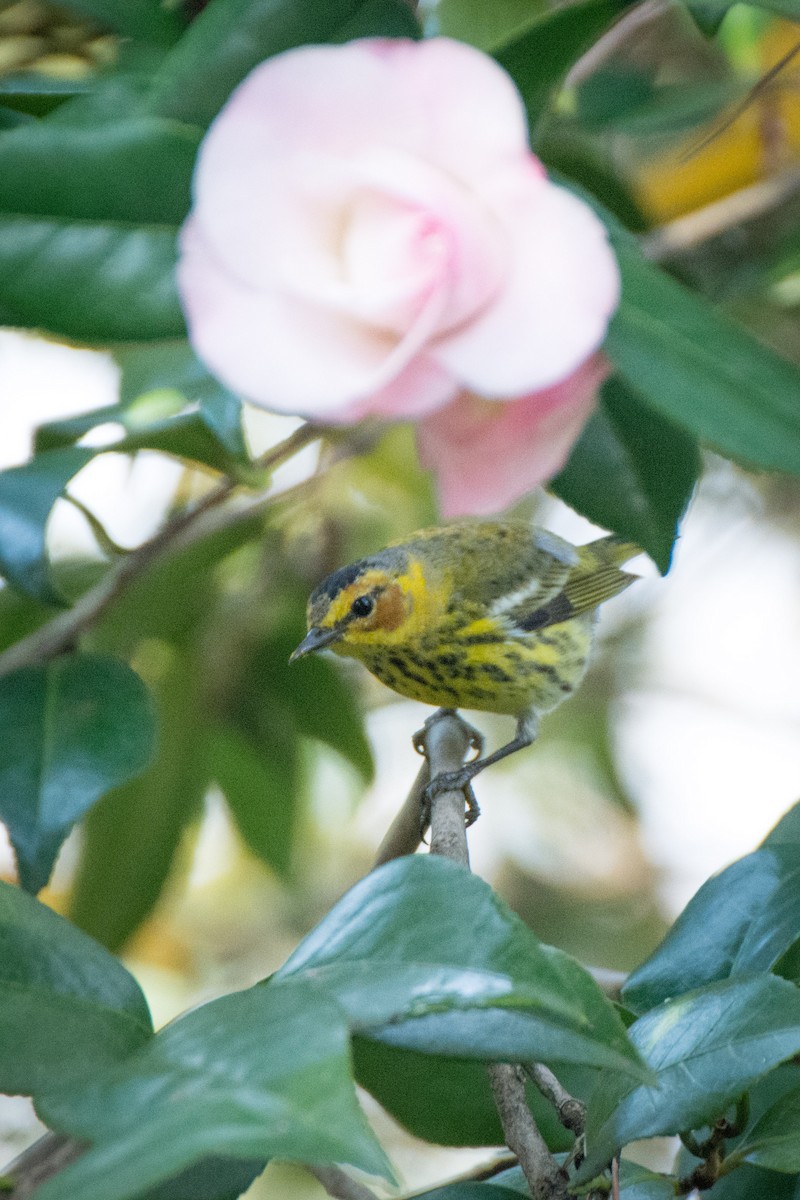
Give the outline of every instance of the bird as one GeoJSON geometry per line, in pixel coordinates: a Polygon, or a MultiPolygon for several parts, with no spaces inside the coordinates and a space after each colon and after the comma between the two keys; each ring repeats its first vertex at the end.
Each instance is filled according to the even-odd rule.
{"type": "MultiPolygon", "coordinates": [[[[307,608],[307,633],[290,658],[291,663],[310,653],[327,649],[357,659],[378,679],[399,694],[450,712],[463,707],[516,717],[516,736],[491,754],[482,756],[482,738],[473,730],[477,756],[458,771],[440,775],[429,784],[423,797],[428,814],[433,797],[446,789],[465,792],[468,825],[479,813],[471,782],[485,768],[534,742],[541,717],[563,702],[579,685],[589,661],[598,606],[625,589],[639,577],[620,568],[641,549],[611,534],[579,547],[547,530],[519,520],[459,522],[421,530],[330,574],[311,593],[307,608]]],[[[423,730],[414,738],[417,749],[424,750],[423,730]]]]}

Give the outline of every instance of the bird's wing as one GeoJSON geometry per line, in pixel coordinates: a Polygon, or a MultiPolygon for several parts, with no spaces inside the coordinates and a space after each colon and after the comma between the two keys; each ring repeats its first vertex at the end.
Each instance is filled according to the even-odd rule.
{"type": "Polygon", "coordinates": [[[578,551],[569,543],[546,530],[523,526],[521,531],[494,550],[484,573],[482,599],[491,618],[500,618],[514,626],[527,614],[550,603],[566,585],[571,573],[578,567],[580,560],[578,551]]]}
{"type": "Polygon", "coordinates": [[[556,624],[593,610],[605,601],[618,594],[636,580],[638,576],[621,570],[619,564],[639,553],[638,547],[621,541],[612,535],[579,548],[577,552],[578,561],[570,571],[561,588],[544,603],[528,607],[527,612],[517,614],[516,625],[522,632],[530,632],[556,624]]]}

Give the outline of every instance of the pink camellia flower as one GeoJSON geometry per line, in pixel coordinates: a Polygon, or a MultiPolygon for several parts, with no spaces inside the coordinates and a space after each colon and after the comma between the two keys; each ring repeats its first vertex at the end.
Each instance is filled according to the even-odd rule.
{"type": "Polygon", "coordinates": [[[182,231],[178,281],[193,346],[212,371],[228,386],[262,407],[332,423],[350,422],[370,413],[394,419],[419,419],[424,460],[438,471],[448,511],[488,511],[503,505],[560,468],[591,407],[599,371],[586,365],[600,345],[619,296],[619,272],[602,224],[580,199],[549,181],[540,162],[529,152],[523,103],[508,75],[488,56],[453,40],[438,38],[421,42],[369,39],[340,46],[306,46],[272,58],[250,73],[217,116],[201,148],[194,183],[194,207],[182,231]],[[479,465],[484,476],[472,505],[456,476],[479,465]]]}

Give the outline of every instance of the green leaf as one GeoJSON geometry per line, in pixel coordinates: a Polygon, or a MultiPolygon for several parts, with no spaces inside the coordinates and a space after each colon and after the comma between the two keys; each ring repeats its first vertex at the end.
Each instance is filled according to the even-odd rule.
{"type": "Polygon", "coordinates": [[[21,880],[26,890],[37,891],[45,884],[60,846],[72,826],[105,792],[145,769],[154,749],[155,725],[149,695],[140,679],[127,665],[110,658],[89,655],[57,659],[43,666],[25,668],[0,679],[0,811],[16,853],[21,880]]]}
{"type": "Polygon", "coordinates": [[[640,1013],[668,998],[730,976],[771,970],[798,939],[800,928],[800,866],[797,836],[793,828],[798,805],[761,848],[712,877],[698,891],[655,952],[628,979],[623,990],[624,1002],[640,1013]]]}
{"type": "Polygon", "coordinates": [[[753,466],[800,473],[800,371],[755,340],[708,304],[644,259],[633,239],[608,218],[623,277],[623,293],[620,307],[612,322],[604,349],[630,387],[667,418],[716,447],[721,452],[753,466]]]}
{"type": "Polygon", "coordinates": [[[331,42],[359,36],[384,35],[391,20],[391,32],[398,32],[398,25],[410,34],[417,29],[405,0],[305,0],[301,6],[294,0],[211,0],[155,74],[148,104],[150,111],[193,123],[208,125],[238,83],[264,59],[302,44],[331,42]]]}
{"type": "Polygon", "coordinates": [[[168,44],[179,38],[186,24],[174,5],[166,5],[158,0],[90,0],[60,0],[60,7],[72,10],[80,16],[87,17],[127,37],[150,41],[160,44],[168,44]]]}
{"type": "Polygon", "coordinates": [[[644,404],[625,383],[613,377],[602,387],[600,408],[592,415],[561,473],[548,486],[556,495],[590,520],[636,543],[650,555],[663,574],[668,570],[679,523],[689,501],[701,467],[697,440],[644,404]]]}
{"type": "Polygon", "coordinates": [[[141,419],[141,410],[131,403],[144,394],[164,389],[176,389],[189,401],[198,403],[200,417],[219,442],[233,458],[245,462],[250,461],[242,426],[242,402],[218,382],[197,359],[187,342],[186,341],[119,348],[114,355],[122,369],[121,402],[129,412],[126,428],[133,433],[133,423],[141,419]]]}
{"type": "Polygon", "coordinates": [[[707,1195],[708,1200],[800,1200],[800,1178],[745,1164],[721,1179],[707,1195]]]}
{"type": "Polygon", "coordinates": [[[0,882],[0,1091],[9,1094],[33,1094],[56,1084],[88,1082],[95,1072],[122,1057],[147,1039],[152,1029],[147,1004],[135,980],[120,963],[81,932],[33,898],[6,883],[0,882]]]}
{"type": "Polygon", "coordinates": [[[185,327],[174,281],[177,227],[142,226],[126,221],[78,220],[59,217],[0,215],[0,323],[38,329],[92,343],[136,341],[185,336],[185,327]]]}
{"type": "Polygon", "coordinates": [[[238,1200],[263,1171],[266,1165],[264,1158],[244,1159],[216,1156],[201,1159],[175,1176],[137,1196],[136,1200],[238,1200]]]}
{"type": "Polygon", "coordinates": [[[622,1200],[674,1200],[675,1195],[674,1180],[667,1176],[653,1172],[636,1163],[622,1160],[620,1164],[620,1189],[622,1200]]]}
{"type": "Polygon", "coordinates": [[[0,472],[0,573],[20,591],[41,602],[60,605],[65,602],[52,585],[46,555],[46,525],[53,506],[70,481],[94,455],[95,451],[83,448],[72,447],[38,455],[26,464],[0,472]]]}
{"type": "Polygon", "coordinates": [[[47,120],[0,135],[0,208],[5,214],[141,224],[180,224],[190,205],[190,182],[201,131],[151,116],[133,116],[82,126],[47,120]]]}
{"type": "MultiPolygon", "coordinates": [[[[731,8],[736,4],[738,0],[692,0],[687,6],[694,16],[699,19],[700,27],[704,28],[711,22],[720,22],[731,8]]],[[[748,4],[753,7],[762,9],[796,22],[800,20],[800,3],[796,0],[748,0],[748,4]]]]}
{"type": "MultiPolygon", "coordinates": [[[[500,1145],[505,1140],[483,1062],[422,1053],[388,1046],[365,1037],[354,1037],[353,1050],[356,1079],[401,1125],[416,1137],[438,1145],[455,1146],[500,1145]]],[[[574,1140],[559,1122],[554,1110],[531,1083],[527,1089],[528,1103],[533,1112],[539,1129],[551,1150],[570,1150],[574,1140]]]]}
{"type": "Polygon", "coordinates": [[[629,1084],[604,1077],[590,1102],[587,1117],[587,1157],[577,1176],[585,1181],[604,1168],[616,1151],[638,1138],[671,1134],[712,1123],[762,1075],[800,1050],[800,990],[775,976],[757,976],[726,981],[670,1000],[647,1013],[628,1029],[629,1037],[656,1075],[656,1083],[628,1090],[629,1084]]]}
{"type": "Polygon", "coordinates": [[[266,751],[231,728],[213,727],[205,731],[203,739],[206,748],[209,776],[217,782],[222,790],[237,826],[248,846],[260,859],[280,875],[287,876],[290,868],[297,816],[298,771],[296,740],[285,739],[266,751]]]}
{"type": "Polygon", "coordinates": [[[435,9],[436,33],[466,42],[486,52],[509,42],[520,28],[541,17],[548,7],[540,0],[497,0],[489,6],[482,0],[440,0],[435,9]]]}
{"type": "Polygon", "coordinates": [[[791,807],[787,812],[765,838],[763,845],[768,846],[790,844],[800,846],[800,802],[791,807]]]}
{"type": "Polygon", "coordinates": [[[85,823],[80,864],[71,895],[71,916],[75,923],[114,952],[120,949],[150,912],[161,893],[187,823],[198,819],[209,780],[205,756],[205,727],[198,721],[199,695],[198,663],[194,652],[164,647],[164,661],[156,694],[160,735],[157,755],[146,773],[110,793],[91,810],[85,823]]]}
{"type": "Polygon", "coordinates": [[[547,106],[552,92],[561,82],[569,69],[617,17],[630,6],[632,0],[577,0],[577,2],[551,12],[535,20],[506,44],[493,50],[497,61],[510,74],[522,96],[532,130],[547,106]]]}
{"type": "Polygon", "coordinates": [[[307,1163],[341,1162],[391,1178],[389,1165],[358,1107],[349,1068],[347,1027],[341,1009],[311,984],[291,983],[256,987],[212,1001],[169,1025],[117,1069],[107,1072],[79,1094],[67,1090],[46,1096],[38,1105],[51,1126],[94,1143],[92,1150],[40,1188],[40,1200],[126,1200],[211,1154],[244,1159],[275,1156],[307,1163]]]}
{"type": "Polygon", "coordinates": [[[611,1067],[641,1079],[643,1071],[615,1012],[586,971],[559,951],[543,946],[482,880],[449,861],[433,856],[411,856],[383,866],[355,886],[304,940],[274,978],[302,977],[307,973],[337,996],[356,1030],[387,1044],[433,1053],[490,1060],[568,1062],[611,1067]]]}
{"type": "Polygon", "coordinates": [[[756,1165],[787,1173],[800,1173],[800,1088],[784,1096],[748,1130],[734,1152],[735,1157],[756,1165]]]}

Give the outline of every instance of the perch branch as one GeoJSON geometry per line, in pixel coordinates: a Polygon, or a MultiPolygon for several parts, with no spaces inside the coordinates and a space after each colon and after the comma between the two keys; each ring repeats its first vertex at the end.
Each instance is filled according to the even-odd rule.
{"type": "MultiPolygon", "coordinates": [[[[527,1104],[522,1067],[502,1063],[489,1066],[488,1073],[496,1105],[508,1146],[516,1154],[534,1200],[558,1200],[566,1195],[566,1181],[540,1133],[527,1104]]],[[[443,710],[427,722],[424,732],[424,745],[431,778],[457,770],[462,764],[472,744],[470,731],[455,713],[443,710]]],[[[442,854],[470,869],[465,820],[465,799],[461,790],[436,794],[431,804],[431,853],[442,854]]]]}
{"type": "MultiPolygon", "coordinates": [[[[0,677],[21,668],[47,661],[72,649],[83,635],[94,626],[117,599],[128,590],[137,579],[175,548],[188,546],[204,529],[203,520],[235,491],[239,481],[226,475],[194,506],[175,515],[152,537],[111,568],[97,585],[84,594],[68,611],[59,614],[46,624],[10,647],[0,655],[0,677]]],[[[320,436],[320,429],[307,423],[257,461],[260,467],[266,470],[275,468],[303,447],[320,436]]]]}

